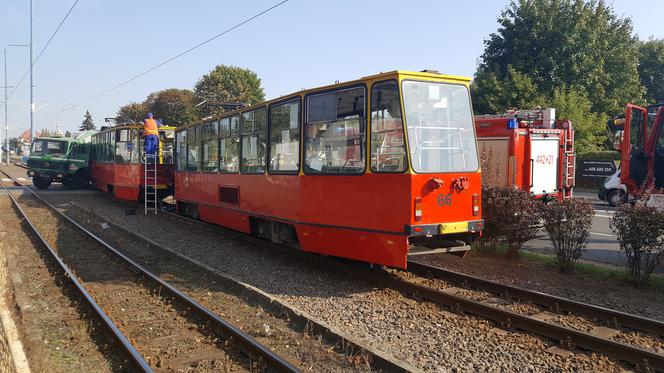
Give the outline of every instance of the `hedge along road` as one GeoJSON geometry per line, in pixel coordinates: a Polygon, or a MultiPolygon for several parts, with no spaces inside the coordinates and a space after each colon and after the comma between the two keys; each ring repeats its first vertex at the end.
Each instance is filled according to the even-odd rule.
{"type": "MultiPolygon", "coordinates": [[[[582,255],[582,259],[619,266],[623,266],[626,262],[625,255],[621,252],[616,236],[610,227],[610,219],[614,214],[616,209],[608,206],[606,202],[598,200],[596,194],[591,192],[586,192],[574,191],[575,196],[591,200],[595,213],[589,241],[585,251],[582,255]]],[[[554,254],[552,246],[545,231],[541,230],[538,234],[536,238],[530,242],[526,243],[525,248],[531,251],[549,254],[554,254]]],[[[664,269],[659,268],[656,272],[663,272],[664,269]]]]}

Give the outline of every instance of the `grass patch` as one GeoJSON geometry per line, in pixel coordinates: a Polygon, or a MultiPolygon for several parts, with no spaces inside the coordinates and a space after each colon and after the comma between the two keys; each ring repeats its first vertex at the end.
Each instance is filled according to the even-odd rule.
{"type": "MultiPolygon", "coordinates": [[[[580,261],[576,263],[574,272],[569,275],[576,276],[582,276],[594,280],[604,281],[608,280],[625,283],[631,286],[629,277],[626,268],[610,265],[585,261],[580,261]]],[[[542,265],[557,271],[558,269],[556,256],[524,250],[519,251],[519,259],[542,265]]],[[[664,275],[653,273],[650,277],[647,286],[648,289],[654,290],[660,292],[664,292],[664,275]]],[[[506,257],[506,248],[503,244],[499,246],[492,252],[474,250],[477,255],[490,255],[506,257]]]]}

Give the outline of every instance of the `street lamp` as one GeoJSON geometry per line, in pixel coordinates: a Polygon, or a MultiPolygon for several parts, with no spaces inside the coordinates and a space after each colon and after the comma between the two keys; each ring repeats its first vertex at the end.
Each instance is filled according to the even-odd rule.
{"type": "MultiPolygon", "coordinates": [[[[8,95],[7,90],[8,86],[7,81],[7,47],[30,47],[26,44],[10,44],[5,46],[4,51],[4,73],[5,77],[4,82],[4,108],[5,130],[5,145],[7,153],[6,160],[6,164],[9,165],[10,163],[9,142],[8,139],[8,110],[7,112],[8,104],[8,95]]],[[[0,163],[1,161],[1,153],[0,155],[0,163]]]]}

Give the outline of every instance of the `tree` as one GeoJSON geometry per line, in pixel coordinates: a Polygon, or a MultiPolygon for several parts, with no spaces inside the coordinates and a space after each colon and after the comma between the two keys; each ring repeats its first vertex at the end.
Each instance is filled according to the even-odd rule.
{"type": "MultiPolygon", "coordinates": [[[[589,99],[592,112],[612,115],[622,111],[626,102],[639,100],[643,92],[638,73],[638,41],[632,34],[632,24],[630,19],[619,18],[603,0],[514,0],[502,13],[498,19],[500,26],[485,42],[485,51],[481,57],[474,89],[480,93],[475,104],[479,108],[495,107],[497,103],[510,102],[509,95],[515,95],[510,89],[515,76],[528,76],[540,94],[552,98],[554,90],[564,86],[573,87],[589,99]]],[[[517,88],[526,90],[520,83],[517,88]]]]}
{"type": "MultiPolygon", "coordinates": [[[[244,69],[233,66],[219,65],[200,79],[196,84],[194,88],[194,93],[197,101],[200,102],[207,100],[212,101],[240,102],[246,105],[251,105],[263,101],[265,96],[263,89],[260,84],[261,82],[256,73],[248,69],[244,69]]],[[[212,106],[201,105],[199,111],[202,116],[207,116],[224,110],[212,106]]]]}
{"type": "Polygon", "coordinates": [[[139,123],[143,121],[149,111],[149,109],[145,103],[131,102],[130,103],[121,107],[118,111],[116,115],[116,119],[117,123],[123,124],[128,123],[139,123]]]}
{"type": "Polygon", "coordinates": [[[606,139],[607,135],[605,124],[609,118],[607,115],[594,113],[592,110],[592,104],[581,89],[560,87],[554,90],[552,98],[548,100],[547,106],[555,108],[557,117],[571,120],[575,133],[575,148],[578,153],[601,150],[606,139]]]}
{"type": "Polygon", "coordinates": [[[64,135],[66,137],[72,137],[72,133],[68,130],[67,129],[64,135]]]}
{"type": "Polygon", "coordinates": [[[639,43],[639,65],[638,69],[641,83],[646,88],[646,99],[651,103],[656,103],[664,100],[664,39],[658,39],[650,38],[648,41],[639,43]]]}
{"type": "Polygon", "coordinates": [[[501,78],[499,71],[486,69],[478,71],[471,87],[474,109],[476,113],[481,114],[505,112],[508,109],[518,109],[531,108],[537,106],[542,105],[545,99],[531,78],[519,72],[511,66],[507,66],[507,75],[501,78]]]}
{"type": "Polygon", "coordinates": [[[97,128],[96,127],[93,120],[91,115],[88,110],[86,110],[86,114],[84,116],[84,120],[81,125],[79,129],[81,131],[87,131],[94,130],[97,128]]]}
{"type": "Polygon", "coordinates": [[[195,107],[196,99],[193,92],[187,89],[182,89],[172,88],[156,92],[151,93],[143,104],[153,114],[155,118],[161,119],[164,124],[176,126],[183,125],[196,121],[198,118],[197,112],[195,107]]]}

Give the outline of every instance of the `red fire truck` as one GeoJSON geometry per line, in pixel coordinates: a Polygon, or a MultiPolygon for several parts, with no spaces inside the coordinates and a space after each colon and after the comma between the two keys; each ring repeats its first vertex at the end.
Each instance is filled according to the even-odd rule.
{"type": "Polygon", "coordinates": [[[514,186],[530,193],[537,198],[554,198],[561,199],[571,197],[575,179],[574,132],[570,120],[555,120],[555,109],[516,110],[497,115],[483,115],[475,116],[475,124],[482,165],[483,183],[490,186],[514,186]]]}

